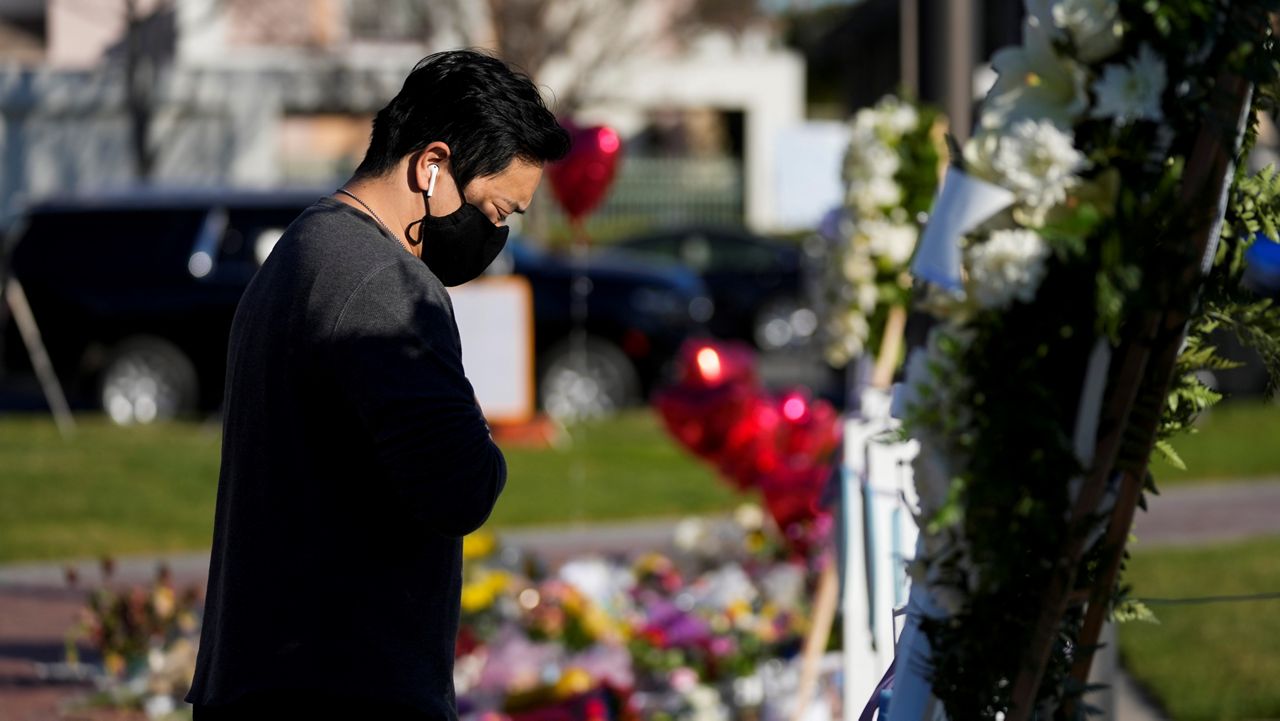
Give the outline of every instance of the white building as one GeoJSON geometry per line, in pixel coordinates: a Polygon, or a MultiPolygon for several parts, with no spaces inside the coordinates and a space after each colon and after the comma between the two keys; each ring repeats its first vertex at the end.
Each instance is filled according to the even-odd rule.
{"type": "MultiPolygon", "coordinates": [[[[252,186],[333,183],[349,171],[365,150],[371,115],[395,94],[413,63],[432,50],[485,41],[484,28],[467,38],[454,25],[424,21],[425,0],[135,0],[137,22],[130,26],[126,0],[0,0],[0,37],[9,40],[0,51],[0,208],[12,209],[20,197],[135,182],[137,119],[145,117],[155,183],[252,186]]],[[[694,40],[677,42],[670,31],[684,0],[649,0],[623,6],[644,44],[607,62],[575,68],[573,62],[601,57],[588,49],[611,38],[597,27],[574,33],[572,46],[538,72],[538,80],[554,92],[582,72],[578,118],[615,125],[625,137],[642,130],[655,112],[708,109],[741,114],[740,183],[744,220],[761,231],[779,227],[774,188],[780,134],[804,120],[804,67],[799,55],[773,46],[767,24],[733,32],[705,30],[694,40]]],[[[562,7],[588,0],[561,0],[562,7]]]]}

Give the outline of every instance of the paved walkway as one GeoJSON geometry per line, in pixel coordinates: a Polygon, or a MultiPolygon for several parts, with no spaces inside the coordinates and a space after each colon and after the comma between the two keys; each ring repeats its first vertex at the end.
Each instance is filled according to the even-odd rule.
{"type": "Polygon", "coordinates": [[[1159,496],[1149,498],[1150,513],[1138,512],[1133,526],[1138,548],[1178,545],[1198,545],[1235,541],[1265,535],[1280,534],[1280,476],[1253,481],[1173,487],[1159,496]]]}
{"type": "MultiPolygon", "coordinates": [[[[66,587],[66,567],[75,568],[82,586],[96,586],[102,577],[96,560],[66,564],[24,564],[0,566],[0,721],[52,721],[71,718],[89,718],[71,705],[87,689],[83,684],[52,682],[45,677],[46,665],[62,660],[67,629],[74,625],[84,592],[66,587]]],[[[1142,547],[1215,543],[1280,533],[1280,478],[1255,481],[1175,488],[1152,500],[1150,514],[1139,514],[1134,531],[1142,547]]],[[[670,548],[671,523],[666,520],[633,523],[504,532],[503,543],[535,551],[552,563],[588,549],[604,553],[670,548]]],[[[153,578],[158,562],[167,564],[179,586],[204,583],[207,567],[207,553],[120,559],[113,578],[121,584],[144,583],[153,578]]],[[[1145,721],[1159,718],[1123,675],[1116,680],[1115,718],[1125,721],[1145,721]]],[[[93,719],[142,717],[94,714],[93,719]]]]}

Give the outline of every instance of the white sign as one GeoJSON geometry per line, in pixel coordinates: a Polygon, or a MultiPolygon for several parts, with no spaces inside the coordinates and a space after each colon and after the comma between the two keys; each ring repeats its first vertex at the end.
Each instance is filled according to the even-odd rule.
{"type": "Polygon", "coordinates": [[[449,290],[461,338],[463,366],[487,420],[495,424],[528,422],[533,416],[535,409],[533,300],[529,282],[521,276],[483,277],[449,290]]]}
{"type": "Polygon", "coordinates": [[[843,159],[849,143],[849,130],[845,123],[813,121],[787,128],[778,134],[774,183],[774,198],[777,226],[794,229],[816,229],[824,215],[833,208],[843,204],[845,193],[842,172],[843,159]]]}

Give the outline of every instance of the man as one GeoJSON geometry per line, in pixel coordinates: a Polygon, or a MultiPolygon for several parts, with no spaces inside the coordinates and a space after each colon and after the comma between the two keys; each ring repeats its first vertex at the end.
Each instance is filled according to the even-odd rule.
{"type": "Polygon", "coordinates": [[[459,336],[445,288],[479,276],[506,243],[505,218],[529,206],[545,164],[566,154],[570,142],[528,79],[482,53],[459,51],[427,56],[410,74],[399,94],[375,117],[369,151],[352,179],[332,197],[319,200],[290,226],[247,289],[238,307],[230,341],[222,459],[205,617],[195,678],[190,694],[197,719],[316,718],[455,719],[452,667],[459,612],[462,537],[484,523],[505,483],[506,468],[462,370],[459,336]]]}

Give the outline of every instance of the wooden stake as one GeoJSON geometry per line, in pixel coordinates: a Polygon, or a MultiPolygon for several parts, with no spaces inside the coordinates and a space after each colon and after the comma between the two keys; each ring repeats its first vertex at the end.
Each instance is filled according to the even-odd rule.
{"type": "Polygon", "coordinates": [[[896,369],[898,359],[901,353],[907,317],[906,309],[902,306],[896,305],[890,309],[886,322],[872,376],[871,385],[876,388],[884,390],[890,388],[896,369]]]}
{"type": "Polygon", "coordinates": [[[817,589],[813,614],[813,623],[806,637],[803,653],[801,670],[795,706],[790,721],[800,721],[808,707],[809,701],[816,687],[820,660],[827,644],[833,624],[838,601],[839,579],[834,559],[828,555],[824,560],[817,589]]]}
{"type": "MultiPolygon", "coordinates": [[[[1165,311],[1148,311],[1137,321],[1138,332],[1123,345],[1119,371],[1113,378],[1110,396],[1105,405],[1096,456],[1070,517],[1067,542],[1054,567],[1028,647],[1013,683],[1009,721],[1025,721],[1030,717],[1049,656],[1070,599],[1085,540],[1114,469],[1120,447],[1129,425],[1132,408],[1143,380],[1163,398],[1169,386],[1177,356],[1202,278],[1203,260],[1215,249],[1225,194],[1229,188],[1232,165],[1239,141],[1238,133],[1231,146],[1223,142],[1223,127],[1202,127],[1189,158],[1180,194],[1185,206],[1194,209],[1190,219],[1191,259],[1177,276],[1169,279],[1170,307],[1165,311]]],[[[1222,72],[1216,79],[1213,107],[1218,108],[1239,127],[1249,108],[1251,88],[1242,78],[1222,72]]],[[[1158,413],[1135,431],[1153,442],[1159,420],[1158,413]]],[[[1084,647],[1086,660],[1076,666],[1087,676],[1093,649],[1084,647]]],[[[1132,507],[1122,512],[1117,503],[1112,519],[1125,512],[1132,518],[1132,507]]],[[[1096,590],[1095,598],[1105,598],[1111,589],[1096,590]]],[[[1123,541],[1115,549],[1116,560],[1123,551],[1123,541]]],[[[1130,504],[1136,504],[1137,493],[1131,493],[1130,504]]],[[[1096,645],[1096,634],[1090,645],[1096,645]]]]}
{"type": "MultiPolygon", "coordinates": [[[[1158,433],[1158,416],[1131,435],[1131,439],[1139,439],[1141,460],[1138,467],[1126,472],[1122,477],[1118,497],[1103,540],[1105,552],[1102,568],[1091,591],[1084,621],[1078,642],[1081,656],[1073,663],[1072,676],[1083,685],[1087,680],[1127,541],[1158,433]]],[[[1168,369],[1167,376],[1153,378],[1152,383],[1160,383],[1157,397],[1163,400],[1167,395],[1173,369],[1186,334],[1191,308],[1190,303],[1182,308],[1171,309],[1163,320],[1161,332],[1166,341],[1158,345],[1159,353],[1153,363],[1155,368],[1168,369]]],[[[1228,189],[1235,152],[1233,147],[1229,157],[1219,153],[1220,145],[1212,142],[1213,128],[1208,128],[1198,138],[1188,168],[1207,166],[1214,172],[1221,172],[1226,179],[1221,190],[1188,183],[1183,189],[1183,200],[1193,201],[1196,193],[1214,190],[1224,194],[1228,189]]],[[[1237,109],[1237,136],[1242,129],[1249,107],[1250,88],[1239,78],[1233,78],[1218,90],[1228,95],[1227,100],[1241,105],[1237,109]]],[[[1209,220],[1209,236],[1200,251],[1208,263],[1216,251],[1217,234],[1225,206],[1209,220]]],[[[1206,262],[1199,268],[1187,270],[1182,280],[1194,287],[1193,294],[1197,292],[1201,272],[1207,268],[1206,262]]]]}
{"type": "Polygon", "coordinates": [[[75,423],[51,362],[44,345],[35,319],[22,286],[16,277],[12,277],[5,283],[4,298],[10,308],[22,339],[28,351],[29,357],[61,436],[65,439],[71,438],[75,431],[75,423]]]}

